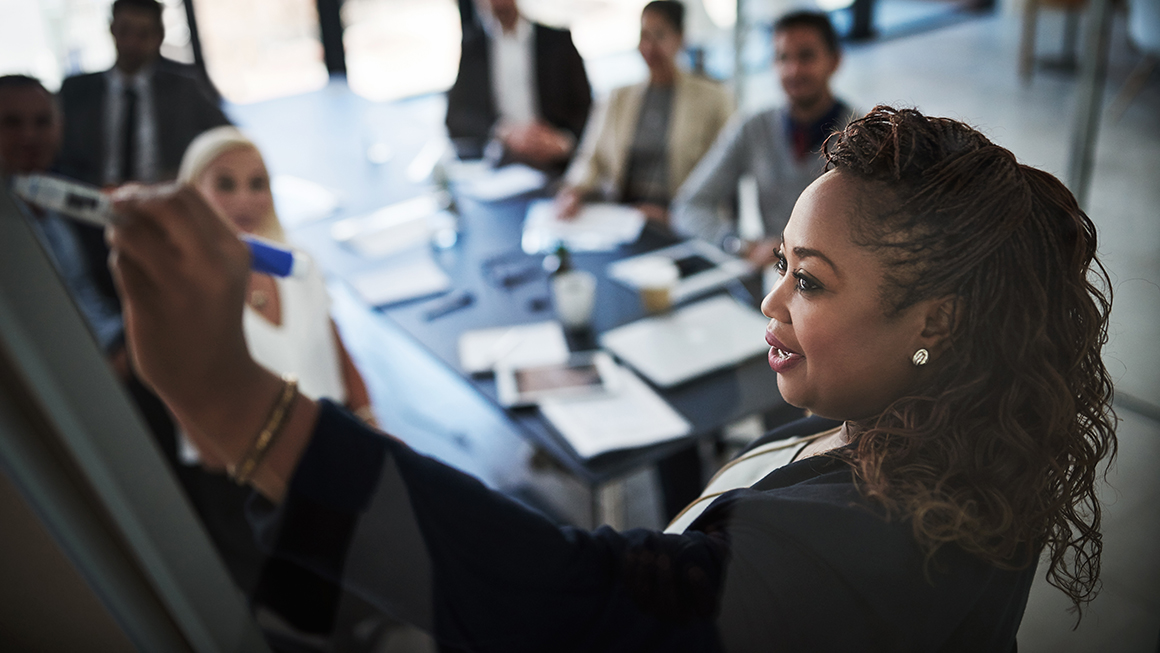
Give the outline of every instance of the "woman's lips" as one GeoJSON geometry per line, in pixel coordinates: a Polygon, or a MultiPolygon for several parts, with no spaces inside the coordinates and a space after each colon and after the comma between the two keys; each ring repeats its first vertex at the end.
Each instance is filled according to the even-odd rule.
{"type": "Polygon", "coordinates": [[[765,336],[767,342],[771,347],[768,357],[770,367],[777,373],[784,373],[795,367],[805,359],[804,355],[788,348],[767,329],[765,336]]]}

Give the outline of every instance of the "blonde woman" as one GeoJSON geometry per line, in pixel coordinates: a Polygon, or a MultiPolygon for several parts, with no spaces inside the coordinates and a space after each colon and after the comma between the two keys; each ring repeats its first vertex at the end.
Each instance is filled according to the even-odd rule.
{"type": "MultiPolygon", "coordinates": [[[[263,366],[279,374],[292,373],[298,377],[300,390],[308,396],[331,399],[346,406],[364,421],[375,424],[365,383],[348,354],[329,315],[329,298],[321,274],[312,266],[306,278],[277,278],[255,272],[250,273],[243,316],[244,335],[251,354],[263,366]]],[[[285,235],[274,208],[268,173],[261,155],[252,141],[234,127],[219,127],[207,131],[196,138],[185,152],[179,172],[179,180],[195,187],[219,213],[226,217],[241,231],[279,242],[285,242],[285,235]]]]}

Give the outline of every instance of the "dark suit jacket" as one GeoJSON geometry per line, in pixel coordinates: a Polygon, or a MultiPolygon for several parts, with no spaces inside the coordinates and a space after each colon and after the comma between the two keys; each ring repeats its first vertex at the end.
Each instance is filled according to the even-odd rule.
{"type": "MultiPolygon", "coordinates": [[[[59,97],[64,119],[64,132],[61,150],[56,167],[60,173],[90,183],[103,184],[103,170],[109,144],[105,142],[104,108],[108,85],[105,72],[74,76],[65,80],[59,92],[59,97]]],[[[155,69],[152,80],[153,104],[156,116],[160,179],[175,179],[185,149],[196,136],[210,128],[230,123],[218,107],[208,99],[193,79],[167,70],[155,69]]]]}
{"type": "MultiPolygon", "coordinates": [[[[64,175],[93,184],[102,184],[107,150],[104,113],[108,82],[104,72],[73,76],[64,81],[58,94],[65,124],[62,145],[54,169],[64,175]]],[[[193,139],[205,130],[230,123],[215,103],[208,99],[194,79],[159,67],[154,70],[152,82],[153,106],[156,113],[160,179],[174,179],[186,148],[193,139]]],[[[118,302],[106,261],[108,254],[102,230],[78,224],[77,233],[98,289],[118,302]]]]}
{"type": "MultiPolygon", "coordinates": [[[[587,120],[592,102],[591,90],[582,59],[573,44],[570,32],[533,23],[534,61],[539,114],[547,123],[570,133],[579,141],[587,120]]],[[[488,34],[477,24],[465,26],[457,80],[448,93],[448,107],[446,122],[450,136],[457,141],[457,146],[464,145],[482,150],[498,117],[492,86],[488,34]]]]}

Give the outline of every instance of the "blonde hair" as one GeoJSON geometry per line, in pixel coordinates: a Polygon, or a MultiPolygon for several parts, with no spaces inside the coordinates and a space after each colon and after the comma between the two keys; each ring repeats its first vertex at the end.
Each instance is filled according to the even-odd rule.
{"type": "MultiPolygon", "coordinates": [[[[178,181],[196,186],[200,178],[215,161],[227,152],[243,149],[250,149],[262,159],[261,154],[256,145],[239,130],[232,126],[222,126],[207,130],[195,138],[186,149],[179,168],[178,181]]],[[[281,242],[286,240],[283,228],[272,205],[270,212],[262,221],[255,234],[265,238],[281,242]]]]}

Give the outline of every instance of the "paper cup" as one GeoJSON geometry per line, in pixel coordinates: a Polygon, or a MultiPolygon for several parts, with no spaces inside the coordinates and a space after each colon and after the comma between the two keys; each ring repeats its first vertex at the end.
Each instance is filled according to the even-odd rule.
{"type": "Polygon", "coordinates": [[[657,256],[653,258],[643,259],[639,262],[634,271],[643,307],[647,313],[654,314],[666,311],[672,306],[672,291],[679,279],[679,271],[675,263],[669,258],[657,256]]]}

